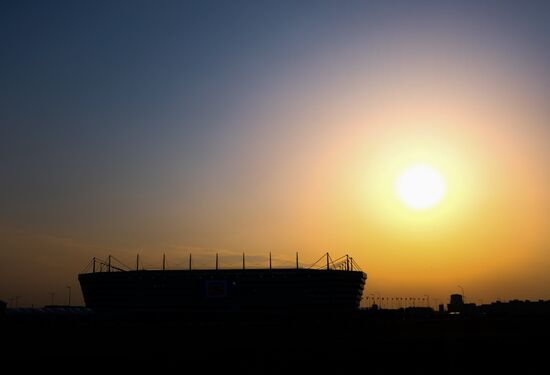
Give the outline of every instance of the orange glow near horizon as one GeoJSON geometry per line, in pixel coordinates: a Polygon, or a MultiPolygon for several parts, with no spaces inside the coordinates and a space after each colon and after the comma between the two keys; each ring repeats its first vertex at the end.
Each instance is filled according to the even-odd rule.
{"type": "MultiPolygon", "coordinates": [[[[536,109],[520,85],[526,84],[525,77],[510,75],[505,80],[498,74],[506,74],[506,66],[498,73],[484,70],[491,65],[462,67],[456,62],[432,63],[429,75],[424,74],[428,67],[409,59],[406,67],[392,74],[386,66],[386,76],[359,87],[360,78],[353,82],[334,82],[326,91],[296,99],[296,111],[274,116],[280,124],[288,124],[289,130],[276,128],[284,134],[294,134],[301,127],[315,129],[310,142],[301,145],[300,150],[284,149],[289,155],[279,160],[285,167],[284,175],[299,176],[301,183],[286,199],[301,210],[300,220],[291,222],[308,236],[301,248],[318,249],[348,249],[370,274],[367,289],[395,295],[423,290],[432,295],[446,296],[460,284],[465,286],[470,295],[487,301],[498,297],[521,298],[519,285],[525,285],[531,298],[550,297],[543,285],[528,281],[532,272],[540,274],[543,267],[540,262],[541,250],[549,244],[544,228],[549,222],[549,195],[539,188],[549,184],[544,162],[538,152],[544,152],[542,138],[525,137],[525,125],[534,130],[543,122],[546,114],[542,107],[536,109]],[[446,178],[445,198],[428,210],[420,211],[408,209],[395,195],[395,180],[406,168],[421,163],[429,164],[446,178]],[[503,89],[503,82],[518,84],[516,91],[503,89]],[[484,90],[492,94],[483,97],[484,90]]],[[[378,75],[358,70],[353,77],[369,77],[378,75]]],[[[477,59],[490,61],[493,57],[477,55],[477,59]]],[[[299,237],[289,225],[293,238],[299,237]]],[[[430,60],[424,55],[420,61],[430,60]]]]}

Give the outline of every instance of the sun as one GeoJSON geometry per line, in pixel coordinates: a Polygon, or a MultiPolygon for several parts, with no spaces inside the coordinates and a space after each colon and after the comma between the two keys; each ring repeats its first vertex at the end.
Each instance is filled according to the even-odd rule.
{"type": "Polygon", "coordinates": [[[395,182],[395,191],[400,200],[408,207],[414,210],[422,211],[433,207],[439,203],[445,195],[446,191],[446,183],[442,174],[428,164],[418,164],[408,168],[399,175],[395,182]]]}

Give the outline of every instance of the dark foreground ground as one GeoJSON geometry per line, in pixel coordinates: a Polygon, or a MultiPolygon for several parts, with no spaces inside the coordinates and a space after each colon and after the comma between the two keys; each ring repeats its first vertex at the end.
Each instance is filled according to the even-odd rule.
{"type": "Polygon", "coordinates": [[[4,366],[36,363],[41,366],[55,365],[52,369],[75,368],[72,364],[79,364],[91,370],[116,367],[127,371],[153,366],[158,370],[165,367],[178,368],[178,373],[239,373],[262,374],[323,373],[332,372],[336,374],[353,373],[371,374],[384,373],[435,373],[439,374],[502,373],[550,373],[550,315],[508,316],[407,315],[403,314],[364,311],[353,315],[321,317],[309,314],[298,317],[248,316],[170,316],[162,315],[134,316],[104,316],[96,314],[88,316],[4,317],[0,320],[2,347],[0,361],[4,366]]]}

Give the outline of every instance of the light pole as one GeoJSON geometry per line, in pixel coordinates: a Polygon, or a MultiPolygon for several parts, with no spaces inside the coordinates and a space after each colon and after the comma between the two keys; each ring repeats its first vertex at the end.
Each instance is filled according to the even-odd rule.
{"type": "Polygon", "coordinates": [[[68,290],[68,306],[72,305],[71,304],[71,287],[69,286],[67,286],[68,290]]]}
{"type": "Polygon", "coordinates": [[[378,295],[378,299],[380,306],[379,304],[379,308],[382,308],[382,298],[380,293],[376,291],[374,293],[378,295]]]}

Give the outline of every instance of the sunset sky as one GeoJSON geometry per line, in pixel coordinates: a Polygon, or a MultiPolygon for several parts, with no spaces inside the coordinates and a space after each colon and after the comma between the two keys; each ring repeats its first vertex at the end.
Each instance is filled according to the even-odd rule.
{"type": "Polygon", "coordinates": [[[467,302],[489,302],[496,299],[550,299],[550,6],[545,1],[453,1],[285,2],[129,1],[1,1],[0,9],[0,299],[7,301],[17,295],[22,306],[50,304],[50,292],[56,292],[56,303],[66,303],[67,286],[71,286],[74,304],[82,304],[77,277],[91,258],[112,255],[132,266],[139,252],[146,267],[159,267],[166,252],[170,268],[184,267],[190,251],[202,266],[213,265],[213,253],[220,252],[223,267],[238,266],[238,255],[247,252],[251,265],[263,266],[270,250],[279,266],[290,265],[297,250],[305,267],[328,250],[335,258],[349,252],[368,275],[365,293],[393,297],[420,297],[428,295],[443,302],[463,287],[467,302]],[[400,201],[395,184],[405,170],[420,163],[436,170],[445,181],[445,195],[433,206],[419,211],[400,201]]]}

